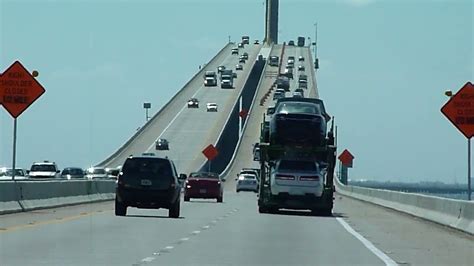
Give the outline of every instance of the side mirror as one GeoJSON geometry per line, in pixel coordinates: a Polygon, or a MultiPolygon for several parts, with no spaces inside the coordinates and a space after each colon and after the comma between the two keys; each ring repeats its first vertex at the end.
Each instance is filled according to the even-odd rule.
{"type": "Polygon", "coordinates": [[[26,170],[26,173],[29,174],[30,172],[30,170],[26,170]]]}
{"type": "Polygon", "coordinates": [[[237,178],[233,179],[236,181],[239,179],[237,178]]]}
{"type": "Polygon", "coordinates": [[[60,173],[60,170],[57,170],[56,173],[60,173]]]}
{"type": "Polygon", "coordinates": [[[187,178],[186,174],[180,174],[178,178],[178,180],[179,180],[183,181],[187,179],[187,178]]]}

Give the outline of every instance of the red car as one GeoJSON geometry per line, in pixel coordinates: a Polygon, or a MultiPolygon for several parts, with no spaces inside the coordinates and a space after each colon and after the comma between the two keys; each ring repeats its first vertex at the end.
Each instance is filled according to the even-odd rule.
{"type": "Polygon", "coordinates": [[[221,181],[219,175],[215,173],[203,172],[194,172],[190,174],[185,183],[184,201],[188,201],[192,198],[201,198],[203,199],[216,198],[218,202],[223,202],[223,186],[221,181]]]}

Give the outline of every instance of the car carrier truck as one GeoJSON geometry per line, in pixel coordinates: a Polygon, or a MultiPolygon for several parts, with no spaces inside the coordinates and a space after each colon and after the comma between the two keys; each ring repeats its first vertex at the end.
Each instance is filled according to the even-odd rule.
{"type": "Polygon", "coordinates": [[[332,118],[326,113],[323,101],[319,99],[309,98],[282,98],[276,104],[271,119],[266,118],[264,113],[261,125],[261,133],[259,146],[260,180],[258,203],[258,209],[260,213],[273,213],[281,209],[310,210],[313,214],[326,215],[331,215],[333,206],[334,183],[333,183],[336,158],[336,149],[333,132],[334,126],[333,118],[328,131],[326,125],[332,118]],[[296,111],[292,113],[282,109],[290,106],[296,111]],[[309,107],[316,108],[309,111],[309,107]]]}

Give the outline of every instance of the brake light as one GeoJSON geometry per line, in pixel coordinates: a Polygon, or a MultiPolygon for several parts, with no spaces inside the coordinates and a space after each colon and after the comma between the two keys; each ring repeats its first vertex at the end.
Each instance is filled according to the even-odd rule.
{"type": "Polygon", "coordinates": [[[290,175],[285,175],[277,174],[276,177],[276,179],[283,180],[295,180],[295,177],[290,175]]]}
{"type": "Polygon", "coordinates": [[[300,181],[315,181],[319,180],[319,176],[302,176],[304,177],[300,177],[300,181]]]}

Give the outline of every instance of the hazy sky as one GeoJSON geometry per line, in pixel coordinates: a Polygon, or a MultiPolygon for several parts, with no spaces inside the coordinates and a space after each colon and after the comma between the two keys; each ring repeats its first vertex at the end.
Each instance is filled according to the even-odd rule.
{"type": "MultiPolygon", "coordinates": [[[[143,102],[151,101],[153,113],[159,110],[191,77],[198,69],[198,65],[204,63],[226,44],[229,34],[234,41],[246,34],[261,40],[264,34],[264,8],[262,0],[138,1],[36,1],[0,0],[0,73],[18,58],[29,70],[37,69],[40,73],[39,79],[47,92],[18,119],[18,165],[27,168],[35,161],[47,159],[56,161],[60,168],[71,166],[87,167],[104,159],[126,141],[145,120],[143,102]]],[[[339,149],[348,148],[356,157],[350,177],[381,180],[466,182],[467,141],[438,111],[447,100],[443,93],[447,88],[456,91],[469,80],[474,81],[473,54],[474,37],[473,28],[474,1],[373,1],[369,0],[313,1],[281,0],[280,5],[280,40],[296,39],[299,35],[309,36],[314,40],[314,23],[318,22],[318,54],[320,66],[317,76],[321,98],[325,100],[328,111],[335,116],[339,129],[339,149]]],[[[11,165],[13,120],[6,111],[0,109],[0,165],[11,165]]]]}

